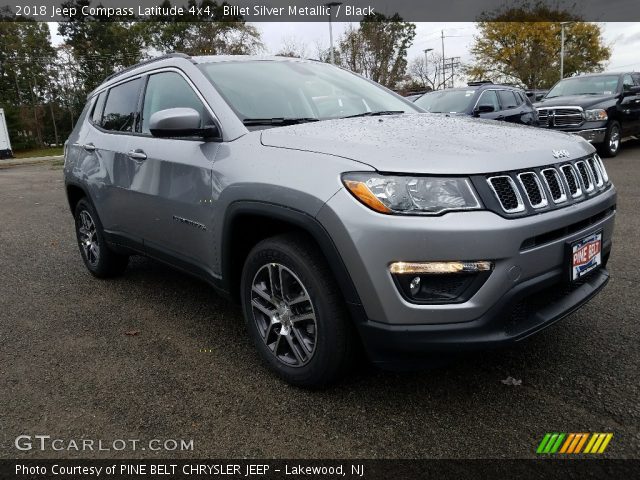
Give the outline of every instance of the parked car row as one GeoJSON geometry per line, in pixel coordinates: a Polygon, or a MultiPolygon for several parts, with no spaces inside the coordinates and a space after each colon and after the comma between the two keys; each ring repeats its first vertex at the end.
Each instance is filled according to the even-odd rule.
{"type": "Polygon", "coordinates": [[[500,120],[551,129],[579,135],[595,145],[603,156],[612,157],[618,154],[623,137],[640,136],[640,73],[626,72],[583,75],[561,80],[548,91],[540,90],[524,91],[516,87],[485,82],[472,82],[466,87],[430,92],[414,100],[415,104],[429,112],[465,115],[488,119],[500,120]]]}

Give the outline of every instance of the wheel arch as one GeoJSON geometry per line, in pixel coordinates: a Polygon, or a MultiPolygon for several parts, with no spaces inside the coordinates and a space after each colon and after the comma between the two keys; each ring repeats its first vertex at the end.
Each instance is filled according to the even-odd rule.
{"type": "Polygon", "coordinates": [[[295,209],[276,204],[256,201],[236,201],[227,208],[223,224],[221,247],[221,268],[224,287],[234,299],[238,299],[241,272],[246,256],[255,244],[265,238],[290,231],[302,232],[315,242],[327,262],[353,318],[364,316],[361,302],[349,273],[338,250],[329,234],[319,221],[310,215],[295,209]]]}
{"type": "Polygon", "coordinates": [[[85,188],[75,183],[67,183],[66,188],[67,199],[69,204],[70,209],[72,214],[75,214],[75,209],[78,203],[82,198],[87,198],[91,202],[90,197],[88,193],[85,188]]]}

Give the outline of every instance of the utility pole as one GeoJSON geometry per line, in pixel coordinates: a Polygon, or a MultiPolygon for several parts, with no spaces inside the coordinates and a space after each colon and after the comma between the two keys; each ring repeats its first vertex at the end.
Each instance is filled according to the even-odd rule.
{"type": "Polygon", "coordinates": [[[442,69],[443,75],[442,80],[443,89],[446,88],[445,63],[445,59],[444,38],[444,32],[445,31],[441,30],[441,34],[442,52],[442,69]]]}
{"type": "Polygon", "coordinates": [[[564,55],[565,33],[565,25],[572,23],[573,22],[560,22],[561,28],[561,45],[560,66],[560,79],[562,80],[564,77],[564,55]]]}
{"type": "Polygon", "coordinates": [[[332,7],[342,5],[342,2],[331,2],[324,5],[329,8],[329,23],[330,45],[330,60],[331,64],[335,65],[335,59],[333,42],[332,25],[332,14],[331,9],[332,7]]]}
{"type": "MultiPolygon", "coordinates": [[[[428,55],[427,57],[428,52],[434,50],[431,48],[426,48],[428,49],[424,49],[425,59],[425,77],[427,80],[428,82],[428,55]]],[[[427,86],[425,82],[425,87],[427,86]]]]}

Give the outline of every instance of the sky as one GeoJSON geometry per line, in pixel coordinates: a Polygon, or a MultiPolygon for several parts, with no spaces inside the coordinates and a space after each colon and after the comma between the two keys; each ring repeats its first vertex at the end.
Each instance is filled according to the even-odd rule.
{"type": "MultiPolygon", "coordinates": [[[[462,64],[472,60],[469,52],[476,30],[474,22],[445,23],[425,22],[416,24],[416,36],[408,54],[409,61],[416,57],[424,55],[424,49],[432,48],[441,53],[442,45],[440,34],[444,31],[445,57],[460,57],[462,64]]],[[[297,44],[306,46],[305,55],[310,58],[317,58],[318,46],[324,49],[329,47],[329,23],[293,22],[288,23],[264,22],[254,24],[261,32],[267,54],[276,54],[286,40],[292,40],[297,44]]],[[[631,23],[615,22],[601,22],[605,43],[612,48],[612,54],[606,69],[610,71],[633,70],[640,71],[640,22],[631,23]]],[[[335,43],[348,26],[348,23],[332,23],[335,43]]],[[[53,41],[57,44],[63,40],[57,35],[57,23],[50,23],[53,41]]]]}

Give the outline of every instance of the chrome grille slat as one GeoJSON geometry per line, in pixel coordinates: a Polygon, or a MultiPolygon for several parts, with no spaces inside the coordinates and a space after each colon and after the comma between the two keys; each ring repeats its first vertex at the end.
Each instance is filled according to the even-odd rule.
{"type": "Polygon", "coordinates": [[[596,162],[595,157],[592,157],[587,160],[588,165],[592,171],[592,175],[595,181],[596,188],[601,188],[604,184],[603,178],[601,173],[599,167],[596,162]]]}
{"type": "Polygon", "coordinates": [[[599,155],[595,154],[594,158],[600,169],[600,171],[602,175],[604,183],[606,184],[609,182],[609,178],[605,168],[604,166],[604,162],[602,160],[599,155]]]}
{"type": "Polygon", "coordinates": [[[574,168],[571,164],[565,164],[560,167],[566,182],[569,188],[570,193],[572,198],[577,198],[582,196],[582,191],[579,180],[574,168]]]}
{"type": "Polygon", "coordinates": [[[490,177],[486,180],[493,191],[504,211],[508,213],[517,213],[525,210],[524,203],[517,187],[513,179],[507,175],[502,175],[490,177]]]}
{"type": "Polygon", "coordinates": [[[532,171],[524,172],[517,175],[518,178],[532,207],[536,209],[542,208],[548,205],[546,194],[536,173],[532,171]]]}
{"type": "Polygon", "coordinates": [[[566,191],[564,185],[561,180],[558,171],[554,168],[547,168],[542,170],[541,169],[542,177],[551,195],[553,202],[557,204],[567,201],[567,196],[566,191]]]}
{"type": "Polygon", "coordinates": [[[589,168],[584,160],[580,160],[575,163],[577,169],[584,188],[584,191],[588,193],[592,192],[595,188],[595,183],[589,168]]]}

